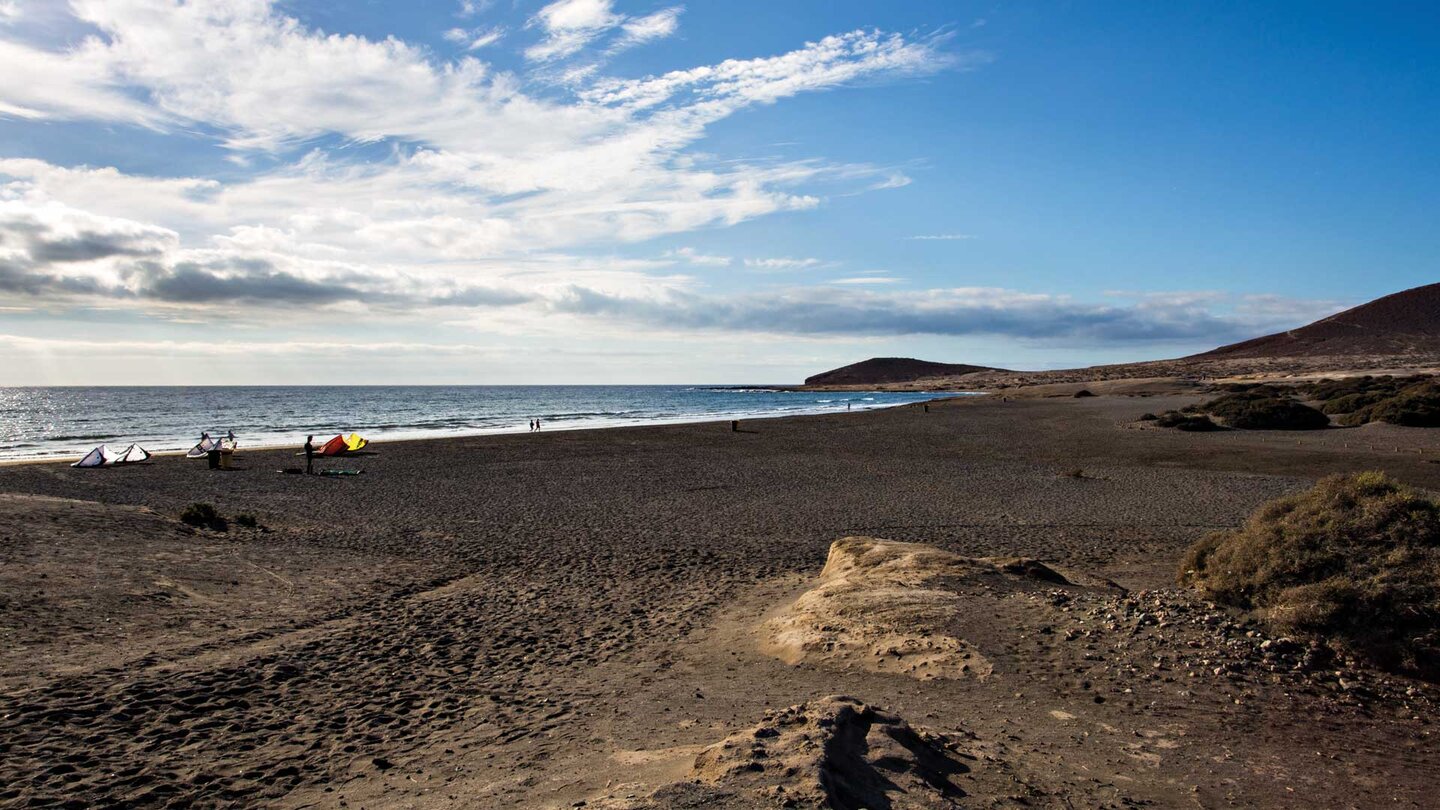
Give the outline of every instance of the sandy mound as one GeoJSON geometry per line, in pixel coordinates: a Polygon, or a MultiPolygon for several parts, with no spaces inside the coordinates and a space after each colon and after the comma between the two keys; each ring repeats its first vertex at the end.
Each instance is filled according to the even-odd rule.
{"type": "Polygon", "coordinates": [[[817,583],[793,603],[761,625],[761,649],[791,664],[807,663],[834,666],[859,666],[873,671],[908,675],[917,679],[987,677],[995,668],[984,650],[987,641],[1002,638],[1016,627],[1040,626],[1048,617],[1022,615],[1035,609],[1034,600],[1007,598],[1059,587],[1113,586],[1108,583],[1080,582],[1037,561],[1017,558],[968,558],[928,546],[866,537],[848,537],[834,543],[817,583]]]}
{"type": "Polygon", "coordinates": [[[643,799],[600,800],[595,807],[632,810],[684,806],[733,808],[754,807],[895,808],[957,808],[965,792],[951,781],[952,777],[970,772],[952,737],[916,730],[899,717],[849,697],[831,696],[784,709],[766,716],[760,724],[703,750],[696,758],[690,780],[665,786],[643,799]]]}

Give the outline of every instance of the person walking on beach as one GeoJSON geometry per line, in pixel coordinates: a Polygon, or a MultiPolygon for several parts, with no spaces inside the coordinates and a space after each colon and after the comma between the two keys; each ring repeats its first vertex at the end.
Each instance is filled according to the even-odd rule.
{"type": "Polygon", "coordinates": [[[306,475],[313,474],[313,459],[315,449],[313,443],[313,435],[308,435],[304,447],[304,451],[306,459],[306,475]]]}
{"type": "Polygon", "coordinates": [[[541,419],[537,417],[534,421],[535,429],[537,432],[541,430],[541,419]]]}

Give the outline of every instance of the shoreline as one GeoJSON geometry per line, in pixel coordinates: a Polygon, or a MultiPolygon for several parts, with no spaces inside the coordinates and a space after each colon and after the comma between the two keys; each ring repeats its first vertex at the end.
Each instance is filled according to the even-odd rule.
{"type": "MultiPolygon", "coordinates": [[[[991,394],[983,391],[906,392],[907,393],[934,393],[932,398],[907,402],[863,406],[850,410],[821,410],[785,413],[762,413],[716,418],[662,418],[623,423],[613,423],[543,428],[538,433],[570,433],[584,431],[601,431],[686,425],[721,424],[731,421],[765,421],[881,411],[956,398],[983,398],[991,394]]],[[[449,439],[519,435],[531,435],[537,431],[521,431],[517,429],[484,429],[453,432],[433,431],[418,433],[379,434],[381,438],[370,439],[369,446],[407,444],[413,442],[436,442],[449,439]]],[[[79,459],[71,455],[38,457],[0,458],[0,468],[31,465],[70,464],[79,459]]],[[[241,444],[235,453],[266,452],[303,447],[303,438],[298,442],[267,442],[256,444],[241,444]]],[[[186,457],[187,449],[150,450],[152,458],[186,457]]],[[[117,447],[128,445],[128,441],[113,442],[117,447]]],[[[364,456],[316,457],[338,459],[364,456]]],[[[873,393],[895,393],[881,390],[873,393]]],[[[89,450],[76,451],[82,455],[89,450]]],[[[866,393],[861,390],[849,393],[866,393]]]]}

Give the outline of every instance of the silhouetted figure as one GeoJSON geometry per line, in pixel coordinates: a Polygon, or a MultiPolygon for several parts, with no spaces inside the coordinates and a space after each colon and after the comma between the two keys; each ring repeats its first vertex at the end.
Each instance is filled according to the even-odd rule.
{"type": "Polygon", "coordinates": [[[315,449],[313,443],[313,435],[308,435],[304,447],[304,451],[306,459],[306,475],[313,474],[313,460],[315,449]]]}
{"type": "Polygon", "coordinates": [[[739,432],[739,420],[731,420],[731,424],[732,432],[739,432]]]}
{"type": "Polygon", "coordinates": [[[535,422],[535,429],[537,432],[541,430],[541,419],[536,417],[535,422]]]}
{"type": "Polygon", "coordinates": [[[847,411],[851,411],[851,403],[847,401],[846,403],[846,407],[847,411]]]}
{"type": "Polygon", "coordinates": [[[925,413],[929,413],[930,409],[928,403],[927,403],[923,405],[924,411],[925,413]]]}

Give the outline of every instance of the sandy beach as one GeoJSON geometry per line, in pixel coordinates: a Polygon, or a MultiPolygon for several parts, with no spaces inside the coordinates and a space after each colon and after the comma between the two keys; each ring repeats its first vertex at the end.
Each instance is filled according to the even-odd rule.
{"type": "Polygon", "coordinates": [[[1188,435],[1140,426],[1137,416],[1196,401],[1194,395],[1010,400],[987,397],[861,413],[722,423],[379,444],[378,454],[321,462],[362,475],[311,478],[276,473],[296,463],[292,451],[240,452],[233,472],[167,456],[137,467],[95,470],[40,464],[0,467],[0,806],[557,807],[808,807],[800,764],[804,743],[764,725],[866,715],[824,700],[839,694],[884,711],[865,728],[913,729],[950,764],[891,799],[893,806],[1192,807],[1435,807],[1440,689],[1342,662],[1306,666],[1257,628],[1206,605],[1173,585],[1182,550],[1206,530],[1236,526],[1257,506],[1331,472],[1382,469],[1410,484],[1440,492],[1440,434],[1383,426],[1294,434],[1259,431],[1188,435]],[[964,591],[965,636],[986,668],[926,678],[841,658],[787,662],[765,648],[765,627],[815,583],[834,541],[855,535],[918,543],[967,557],[1035,559],[1069,574],[1070,587],[1016,577],[964,591]],[[192,501],[258,518],[259,528],[192,530],[176,517],[192,501]],[[741,765],[704,751],[736,734],[758,742],[741,765]]]}

